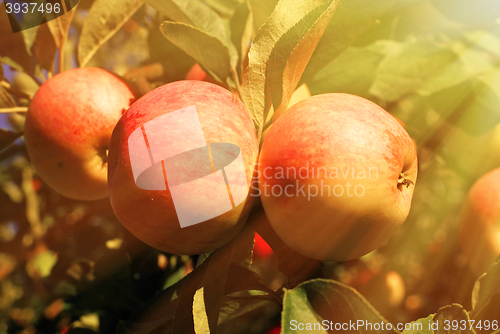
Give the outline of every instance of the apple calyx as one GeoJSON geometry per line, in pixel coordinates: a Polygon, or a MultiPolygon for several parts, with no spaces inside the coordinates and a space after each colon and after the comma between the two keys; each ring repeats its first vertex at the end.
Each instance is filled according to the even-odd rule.
{"type": "Polygon", "coordinates": [[[404,174],[405,173],[401,173],[399,179],[397,180],[398,188],[402,193],[402,187],[406,185],[406,189],[407,188],[411,185],[414,185],[414,182],[409,179],[406,178],[404,174]]]}

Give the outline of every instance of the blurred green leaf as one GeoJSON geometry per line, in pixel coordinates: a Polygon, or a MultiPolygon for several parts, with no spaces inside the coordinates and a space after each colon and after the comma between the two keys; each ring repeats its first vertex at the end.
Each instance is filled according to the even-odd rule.
{"type": "Polygon", "coordinates": [[[489,303],[492,298],[496,293],[500,292],[500,256],[496,263],[492,265],[492,267],[476,281],[473,291],[472,296],[472,305],[471,318],[476,319],[481,312],[489,303]]]}
{"type": "Polygon", "coordinates": [[[101,46],[113,36],[132,16],[143,4],[144,0],[96,0],[92,6],[84,22],[78,46],[78,60],[80,67],[85,67],[88,62],[101,46]]]}
{"type": "MultiPolygon", "coordinates": [[[[378,68],[376,79],[371,88],[370,93],[379,98],[385,101],[394,101],[411,92],[419,89],[429,81],[442,74],[449,66],[457,61],[457,55],[452,51],[446,48],[441,47],[432,42],[424,41],[422,42],[406,44],[394,49],[387,57],[383,59],[378,68]]],[[[453,76],[457,72],[452,70],[452,75],[445,78],[454,81],[449,83],[448,88],[463,81],[462,76],[453,76]]]]}
{"type": "Polygon", "coordinates": [[[194,296],[193,301],[193,310],[194,330],[196,334],[210,334],[211,332],[209,326],[207,314],[205,307],[204,292],[204,288],[202,287],[197,290],[194,296]]]}
{"type": "Polygon", "coordinates": [[[16,106],[15,102],[13,98],[7,90],[3,85],[0,85],[0,108],[13,108],[16,106]]]}
{"type": "MultiPolygon", "coordinates": [[[[372,324],[384,322],[385,324],[389,323],[354,289],[337,281],[321,279],[315,279],[303,283],[294,288],[285,292],[283,303],[283,308],[281,328],[283,334],[292,333],[296,332],[291,325],[293,320],[299,323],[321,324],[323,320],[327,320],[329,324],[356,322],[359,320],[372,324]]],[[[378,330],[368,331],[364,329],[353,332],[366,333],[364,332],[376,333],[389,332],[396,333],[396,331],[386,331],[378,330]]],[[[316,329],[315,333],[329,333],[324,329],[316,329]]]]}
{"type": "Polygon", "coordinates": [[[39,26],[37,30],[36,38],[31,50],[41,68],[46,70],[54,74],[54,61],[57,50],[57,46],[52,33],[49,28],[48,23],[46,23],[39,26]]]}
{"type": "Polygon", "coordinates": [[[465,39],[474,46],[479,48],[497,57],[500,57],[500,39],[494,34],[488,31],[480,30],[468,32],[465,33],[465,39]]]}
{"type": "Polygon", "coordinates": [[[23,135],[3,129],[0,129],[0,151],[4,149],[11,144],[20,137],[23,135]]]}
{"type": "Polygon", "coordinates": [[[248,0],[254,19],[254,23],[253,23],[255,31],[256,31],[262,27],[270,17],[278,2],[278,0],[248,0]]]}
{"type": "Polygon", "coordinates": [[[437,331],[434,331],[434,334],[456,333],[459,334],[475,334],[475,331],[469,327],[469,316],[467,312],[461,305],[457,304],[454,304],[440,308],[433,318],[433,321],[438,323],[439,327],[437,331]],[[446,330],[444,325],[448,319],[452,330],[446,330]],[[458,321],[458,330],[453,330],[453,321],[458,321]],[[462,327],[465,322],[466,326],[465,331],[462,327]]]}
{"type": "Polygon", "coordinates": [[[337,8],[341,0],[332,0],[325,2],[312,10],[291,29],[284,34],[276,44],[270,56],[266,70],[266,81],[269,82],[271,98],[275,112],[272,120],[276,120],[280,113],[286,110],[303,72],[315,48],[337,8]]]}
{"type": "Polygon", "coordinates": [[[244,0],[205,0],[205,4],[206,3],[213,9],[220,14],[225,17],[232,17],[234,14],[235,10],[244,3],[244,0]]]}
{"type": "Polygon", "coordinates": [[[21,32],[23,35],[24,41],[27,49],[30,54],[34,43],[35,43],[36,38],[39,27],[39,25],[37,25],[32,28],[22,30],[21,32]]]}
{"type": "Polygon", "coordinates": [[[6,56],[4,57],[0,57],[0,58],[4,64],[9,66],[18,71],[24,71],[23,67],[15,61],[12,59],[6,56]]]}
{"type": "Polygon", "coordinates": [[[56,263],[58,258],[56,253],[50,250],[46,250],[32,257],[26,265],[26,269],[30,276],[34,278],[43,278],[49,276],[53,268],[56,263]]]}
{"type": "Polygon", "coordinates": [[[215,78],[224,83],[230,74],[231,61],[228,48],[217,38],[195,27],[186,24],[166,21],[162,24],[160,28],[165,37],[171,42],[193,58],[215,78]]]}
{"type": "Polygon", "coordinates": [[[201,1],[195,0],[146,0],[147,3],[155,8],[174,22],[181,23],[195,27],[214,37],[218,38],[221,42],[225,43],[229,41],[228,33],[221,18],[208,6],[201,1]]]}
{"type": "Polygon", "coordinates": [[[306,82],[344,51],[349,46],[354,42],[386,12],[392,6],[398,1],[396,0],[381,0],[377,1],[365,0],[344,0],[339,6],[324,33],[302,75],[299,85],[306,82]]]}
{"type": "Polygon", "coordinates": [[[337,92],[342,93],[348,93],[368,98],[369,94],[368,91],[375,78],[377,67],[380,62],[383,58],[383,54],[372,49],[364,48],[350,47],[322,70],[315,75],[311,80],[306,83],[312,95],[337,92]]]}
{"type": "Polygon", "coordinates": [[[247,54],[250,47],[251,40],[253,33],[253,16],[248,6],[248,2],[243,2],[234,12],[234,14],[230,21],[231,35],[232,42],[236,47],[238,54],[239,62],[239,66],[237,66],[238,75],[241,77],[244,69],[243,66],[244,66],[243,62],[247,54]]]}
{"type": "Polygon", "coordinates": [[[266,23],[258,31],[252,43],[249,54],[249,64],[244,74],[242,93],[242,98],[250,112],[254,123],[259,135],[262,131],[262,127],[271,104],[269,93],[266,93],[266,68],[273,50],[281,37],[303,19],[307,14],[318,6],[324,3],[324,1],[318,0],[299,2],[291,0],[281,0],[266,23]]]}
{"type": "Polygon", "coordinates": [[[54,38],[55,43],[58,48],[61,48],[64,44],[67,38],[68,33],[74,14],[76,13],[77,7],[75,7],[64,15],[58,17],[48,22],[47,23],[48,27],[52,34],[54,38]]]}

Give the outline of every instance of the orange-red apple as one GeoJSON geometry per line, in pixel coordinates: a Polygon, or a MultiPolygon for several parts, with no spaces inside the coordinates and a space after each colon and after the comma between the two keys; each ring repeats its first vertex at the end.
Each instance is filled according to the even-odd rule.
{"type": "Polygon", "coordinates": [[[357,258],[372,251],[386,242],[405,220],[409,213],[417,172],[417,159],[415,147],[409,135],[394,117],[375,104],[363,98],[347,94],[325,94],[311,97],[299,102],[284,113],[271,127],[263,143],[258,170],[259,188],[263,206],[273,228],[287,245],[302,255],[321,260],[341,261],[357,258]]]}
{"type": "MultiPolygon", "coordinates": [[[[178,81],[160,87],[148,93],[132,105],[119,121],[113,133],[110,148],[109,185],[111,202],[114,212],[123,225],[141,240],[154,247],[169,253],[180,254],[197,254],[213,250],[225,244],[236,235],[246,221],[252,202],[249,194],[250,184],[258,154],[258,146],[255,130],[249,112],[241,101],[229,91],[217,85],[201,81],[178,81]],[[186,126],[182,120],[170,130],[169,123],[187,110],[193,110],[193,105],[199,122],[186,128],[192,131],[201,124],[201,131],[204,138],[200,148],[211,150],[213,167],[203,175],[214,175],[219,169],[214,162],[214,144],[221,143],[235,144],[239,147],[243,161],[244,200],[239,204],[235,200],[233,207],[227,212],[189,226],[181,227],[182,216],[175,201],[177,193],[169,177],[168,166],[170,160],[181,156],[181,152],[190,152],[185,148],[191,145],[196,133],[189,135],[180,134],[186,126]],[[135,141],[128,142],[136,133],[140,142],[147,140],[147,151],[140,157],[151,171],[158,165],[158,182],[151,183],[149,187],[139,186],[141,181],[132,162],[136,158],[135,141]],[[176,155],[157,154],[158,151],[180,152],[176,155]],[[166,120],[155,128],[151,124],[161,119],[166,120]]],[[[191,196],[192,206],[187,206],[188,210],[194,214],[228,196],[226,191],[224,194],[216,192],[215,183],[202,189],[197,188],[197,195],[191,196]]],[[[192,171],[193,175],[206,168],[206,161],[194,157],[184,169],[192,171]]],[[[231,187],[231,195],[235,195],[231,187]]]]}
{"type": "Polygon", "coordinates": [[[500,167],[487,173],[477,180],[470,190],[463,208],[460,225],[460,241],[462,249],[473,272],[478,276],[486,272],[500,255],[500,167]]]}
{"type": "Polygon", "coordinates": [[[56,191],[67,197],[84,200],[93,200],[108,197],[107,176],[107,152],[112,131],[119,118],[135,99],[135,95],[132,89],[118,77],[104,70],[96,68],[82,68],[65,71],[51,78],[38,89],[30,104],[25,123],[25,139],[28,152],[32,162],[41,178],[56,191]]]}

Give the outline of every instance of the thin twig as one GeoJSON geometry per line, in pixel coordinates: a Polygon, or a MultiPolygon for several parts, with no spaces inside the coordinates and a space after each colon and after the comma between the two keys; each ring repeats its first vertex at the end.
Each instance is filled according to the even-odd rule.
{"type": "Polygon", "coordinates": [[[15,107],[11,108],[0,108],[0,113],[13,113],[22,112],[24,113],[28,111],[28,107],[15,107]]]}

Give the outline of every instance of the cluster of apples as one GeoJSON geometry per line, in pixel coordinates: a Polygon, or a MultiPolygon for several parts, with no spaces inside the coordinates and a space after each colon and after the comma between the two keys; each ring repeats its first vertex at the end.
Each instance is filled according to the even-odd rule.
{"type": "MultiPolygon", "coordinates": [[[[245,223],[253,204],[260,199],[272,226],[285,243],[299,253],[315,259],[341,261],[359,257],[379,247],[389,239],[407,217],[417,176],[417,159],[415,147],[409,135],[399,122],[379,106],[363,98],[346,94],[327,94],[310,97],[292,106],[276,120],[267,133],[260,149],[251,116],[243,103],[229,91],[217,85],[202,81],[185,80],[166,84],[137,99],[137,93],[118,77],[102,69],[83,68],[66,71],[53,77],[42,85],[31,102],[26,120],[25,139],[29,155],[41,178],[55,190],[65,196],[82,200],[96,200],[109,196],[114,212],[123,225],[144,242],[165,252],[176,254],[198,254],[216,249],[234,237],[245,223]],[[135,185],[127,141],[131,133],[152,119],[195,104],[207,143],[233,143],[241,149],[249,191],[245,201],[222,215],[189,227],[180,227],[170,191],[154,191],[141,189],[135,185]],[[349,183],[359,189],[347,189],[339,196],[339,189],[349,183]],[[370,177],[361,175],[362,170],[377,173],[370,177]],[[312,193],[329,187],[329,194],[312,193]],[[255,174],[258,180],[258,188],[252,186],[255,174]],[[311,173],[309,177],[302,177],[301,171],[311,173]]],[[[211,188],[199,201],[212,201],[211,188]]]]}

